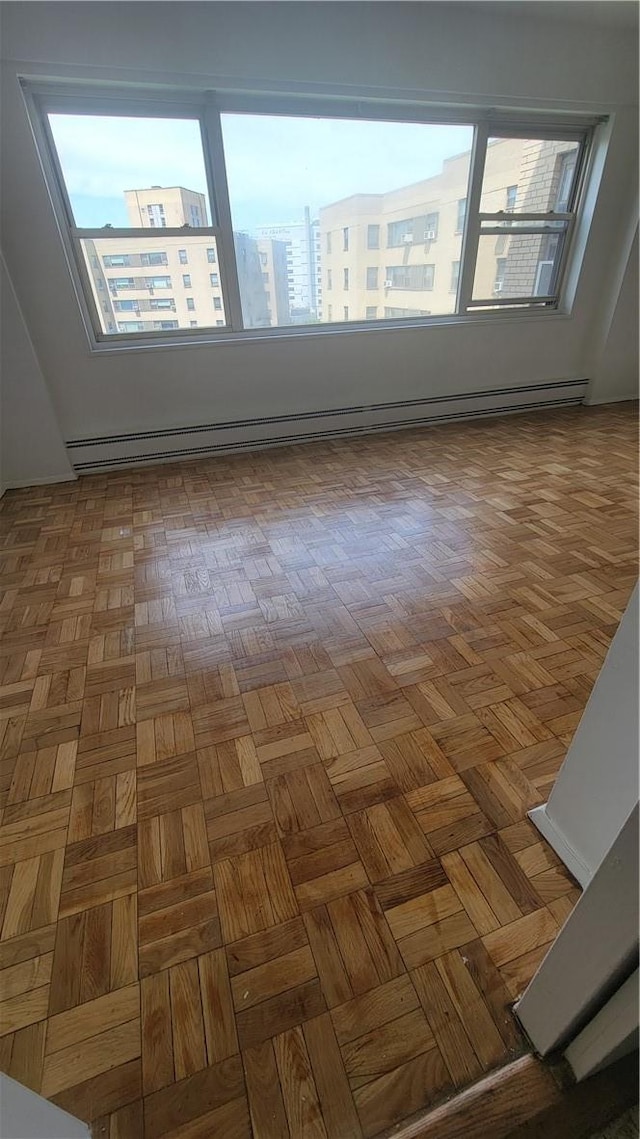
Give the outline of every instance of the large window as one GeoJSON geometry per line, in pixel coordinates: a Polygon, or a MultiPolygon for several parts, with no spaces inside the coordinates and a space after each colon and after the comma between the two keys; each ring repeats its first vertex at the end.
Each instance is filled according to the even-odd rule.
{"type": "Polygon", "coordinates": [[[578,204],[591,126],[576,121],[560,129],[549,117],[528,116],[526,127],[515,115],[464,122],[451,110],[419,116],[413,106],[403,122],[400,110],[371,103],[371,117],[362,117],[364,103],[335,102],[260,97],[217,95],[215,101],[190,94],[167,103],[163,97],[122,92],[103,95],[44,87],[27,94],[35,132],[85,318],[96,342],[222,337],[264,330],[319,328],[338,322],[412,321],[520,310],[557,309],[578,204]],[[349,292],[349,305],[322,305],[322,285],[349,292]],[[160,310],[169,310],[171,319],[158,320],[160,310]],[[204,314],[196,326],[193,311],[204,314]]]}

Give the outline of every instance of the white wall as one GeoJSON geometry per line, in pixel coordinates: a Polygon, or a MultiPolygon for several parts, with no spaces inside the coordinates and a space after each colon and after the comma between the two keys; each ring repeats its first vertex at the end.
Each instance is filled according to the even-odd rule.
{"type": "MultiPolygon", "coordinates": [[[[595,29],[557,19],[558,4],[541,4],[533,15],[514,4],[417,3],[185,3],[15,3],[2,5],[4,68],[3,103],[5,255],[66,440],[110,433],[305,411],[590,376],[600,346],[591,334],[603,301],[603,281],[615,287],[616,269],[626,253],[622,224],[632,215],[637,175],[635,37],[626,30],[595,29]],[[608,155],[572,316],[393,331],[375,329],[309,338],[90,355],[16,80],[20,71],[48,76],[59,74],[209,87],[226,80],[263,87],[281,83],[355,92],[365,88],[390,97],[428,96],[443,101],[590,111],[614,114],[608,155]]],[[[624,365],[610,382],[602,370],[594,399],[634,395],[624,365]]],[[[617,343],[634,336],[635,322],[624,294],[619,313],[614,302],[617,343]]]]}
{"type": "Polygon", "coordinates": [[[74,477],[63,442],[51,400],[1,253],[0,254],[0,494],[9,488],[68,480],[74,477]]]}
{"type": "Polygon", "coordinates": [[[638,269],[638,225],[637,216],[629,220],[623,243],[624,255],[614,269],[614,276],[608,291],[610,302],[605,308],[602,321],[596,325],[596,336],[593,347],[593,364],[587,402],[594,403],[628,399],[633,392],[637,397],[639,373],[639,345],[638,332],[639,292],[638,269]]]}

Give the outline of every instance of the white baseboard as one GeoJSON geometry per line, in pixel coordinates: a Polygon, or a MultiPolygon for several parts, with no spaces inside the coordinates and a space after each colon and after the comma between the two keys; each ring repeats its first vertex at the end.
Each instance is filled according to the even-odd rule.
{"type": "Polygon", "coordinates": [[[583,888],[587,886],[592,876],[588,867],[570,845],[547,812],[547,805],[545,804],[528,812],[528,816],[534,825],[548,842],[574,877],[583,888]]]}
{"type": "Polygon", "coordinates": [[[408,428],[413,428],[562,407],[579,407],[583,400],[588,380],[577,379],[443,396],[435,396],[367,405],[287,413],[264,417],[167,428],[156,428],[107,436],[67,440],[66,446],[75,470],[80,473],[114,469],[146,463],[170,462],[324,440],[334,440],[408,428]]]}
{"type": "Polygon", "coordinates": [[[20,480],[9,480],[3,488],[2,493],[6,492],[7,490],[24,489],[35,486],[46,485],[51,485],[66,482],[77,481],[79,475],[74,471],[64,475],[56,474],[35,478],[20,480]]]}
{"type": "Polygon", "coordinates": [[[637,390],[632,394],[625,394],[614,397],[606,396],[596,399],[585,396],[583,402],[585,406],[597,406],[615,403],[630,402],[628,403],[638,402],[640,397],[637,390]]]}

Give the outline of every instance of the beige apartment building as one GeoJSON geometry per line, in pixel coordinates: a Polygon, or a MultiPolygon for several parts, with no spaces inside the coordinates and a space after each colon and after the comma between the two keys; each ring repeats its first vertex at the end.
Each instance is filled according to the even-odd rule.
{"type": "MultiPolygon", "coordinates": [[[[209,224],[205,196],[182,187],[153,187],[126,191],[125,199],[131,227],[154,230],[148,241],[140,237],[106,237],[84,241],[83,246],[96,304],[104,333],[167,331],[175,329],[225,327],[226,319],[216,241],[211,235],[197,236],[197,230],[209,224]],[[160,238],[160,230],[185,226],[184,236],[160,238]]],[[[283,267],[281,243],[265,241],[260,244],[246,234],[236,233],[234,237],[244,319],[247,327],[268,327],[274,318],[288,324],[288,302],[286,296],[286,259],[283,267]]]]}
{"type": "MultiPolygon", "coordinates": [[[[440,173],[432,178],[382,194],[358,194],[320,209],[320,240],[325,322],[357,321],[452,314],[455,310],[470,163],[469,151],[446,160],[440,173]]],[[[488,144],[481,205],[481,212],[565,210],[577,156],[576,144],[542,140],[497,139],[488,144]]],[[[499,296],[543,295],[550,290],[557,236],[545,237],[506,234],[481,237],[472,298],[489,300],[499,296]]]]}

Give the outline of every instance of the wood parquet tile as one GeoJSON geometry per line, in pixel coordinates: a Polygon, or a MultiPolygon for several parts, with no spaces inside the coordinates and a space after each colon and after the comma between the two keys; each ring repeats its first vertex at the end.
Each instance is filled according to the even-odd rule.
{"type": "Polygon", "coordinates": [[[627,407],[563,411],[85,477],[74,483],[7,493],[0,506],[0,1063],[11,1075],[88,1121],[107,1139],[370,1139],[527,1049],[509,1011],[579,896],[576,885],[526,816],[549,792],[636,578],[635,421],[627,407]]]}

